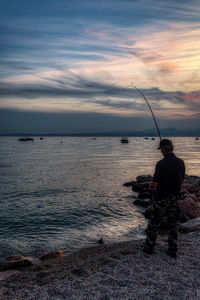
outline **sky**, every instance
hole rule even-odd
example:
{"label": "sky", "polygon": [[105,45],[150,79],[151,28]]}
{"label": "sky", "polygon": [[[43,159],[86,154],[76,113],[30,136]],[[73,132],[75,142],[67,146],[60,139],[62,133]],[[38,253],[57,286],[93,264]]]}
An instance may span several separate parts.
{"label": "sky", "polygon": [[89,0],[13,0],[7,1],[1,0],[0,25],[0,133],[33,132],[48,132],[63,133],[120,130],[144,130],[154,126],[149,110],[143,98],[134,87],[140,89],[149,101],[157,119],[160,127],[173,127],[179,129],[187,129],[200,128],[200,2],[196,0],[147,0]]}

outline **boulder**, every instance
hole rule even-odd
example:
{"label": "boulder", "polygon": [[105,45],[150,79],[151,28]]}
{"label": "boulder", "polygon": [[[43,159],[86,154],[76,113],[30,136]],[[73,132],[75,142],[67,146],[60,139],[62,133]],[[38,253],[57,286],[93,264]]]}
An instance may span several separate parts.
{"label": "boulder", "polygon": [[198,199],[196,199],[190,195],[183,200],[179,201],[179,206],[182,213],[186,213],[188,215],[193,218],[197,218],[200,217],[200,203]]}
{"label": "boulder", "polygon": [[[200,176],[191,176],[185,175],[185,179],[181,191],[181,196],[179,202],[181,214],[180,215],[180,221],[183,222],[187,221],[189,217],[191,219],[200,217]],[[151,214],[151,210],[148,206],[148,201],[141,201],[147,199],[151,199],[152,193],[151,189],[149,189],[149,184],[153,179],[151,175],[140,175],[142,176],[137,176],[136,181],[134,181],[124,184],[126,186],[132,186],[132,191],[139,193],[138,197],[134,203],[141,206],[146,207],[146,211],[144,212],[145,218],[149,218]]]}
{"label": "boulder", "polygon": [[142,199],[138,197],[133,203],[136,205],[138,205],[144,207],[148,207],[150,203],[150,200],[148,199]]}
{"label": "boulder", "polygon": [[151,175],[147,174],[149,175],[141,175],[136,177],[137,182],[145,182],[149,181],[149,182],[153,180],[151,179],[153,179]]}
{"label": "boulder", "polygon": [[40,257],[40,261],[41,259],[42,261],[56,258],[61,257],[64,255],[64,252],[61,250],[57,251],[52,251],[45,254]]}
{"label": "boulder", "polygon": [[19,260],[13,261],[8,262],[8,261],[4,263],[1,264],[0,269],[1,271],[12,270],[19,269],[31,266],[33,266],[33,263],[28,259],[23,259]]}
{"label": "boulder", "polygon": [[149,182],[145,182],[139,183],[141,182],[136,182],[136,183],[132,185],[132,190],[136,192],[145,192],[149,190]]}
{"label": "boulder", "polygon": [[139,193],[138,198],[143,199],[151,199],[152,197],[152,192],[150,191],[145,191],[147,192],[143,192]]}
{"label": "boulder", "polygon": [[9,256],[4,260],[7,261],[16,261],[25,259],[25,257],[21,255],[11,255],[13,256]]}
{"label": "boulder", "polygon": [[99,244],[104,244],[104,242],[103,238],[101,238],[96,242]]}
{"label": "boulder", "polygon": [[149,201],[148,205],[145,209],[145,210],[142,214],[144,215],[146,219],[150,219],[152,217],[153,211],[153,206],[151,201]]}
{"label": "boulder", "polygon": [[123,186],[133,186],[136,182],[137,181],[133,181],[125,183],[124,182]]}
{"label": "boulder", "polygon": [[180,223],[184,223],[190,220],[192,218],[188,215],[186,214],[188,213],[182,213],[184,212],[180,211],[179,216],[179,221]]}
{"label": "boulder", "polygon": [[198,218],[196,218],[188,221],[179,225],[179,230],[182,232],[189,233],[187,232],[199,231],[200,229],[200,217]]}
{"label": "boulder", "polygon": [[132,186],[132,190],[137,192],[148,191],[149,189],[149,184],[152,180],[152,176],[150,175],[140,175],[142,176],[137,176],[136,181],[133,181],[125,183],[124,186]]}

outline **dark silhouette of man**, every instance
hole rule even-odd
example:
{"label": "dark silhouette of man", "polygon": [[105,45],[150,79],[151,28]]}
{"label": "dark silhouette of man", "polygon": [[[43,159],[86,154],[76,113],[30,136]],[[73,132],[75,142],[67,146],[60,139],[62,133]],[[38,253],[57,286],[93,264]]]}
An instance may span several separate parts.
{"label": "dark silhouette of man", "polygon": [[143,250],[146,253],[152,254],[153,252],[161,220],[162,220],[163,216],[167,216],[169,226],[168,237],[168,254],[172,257],[176,257],[177,255],[178,222],[179,216],[179,212],[178,199],[180,198],[181,184],[183,183],[185,174],[185,166],[183,160],[175,156],[173,152],[173,145],[171,141],[172,140],[164,139],[160,141],[159,148],[163,154],[164,158],[158,162],[157,162],[154,175],[153,180],[150,184],[150,188],[155,189],[152,200],[153,208],[152,214],[148,224],[147,231],[147,236]]}

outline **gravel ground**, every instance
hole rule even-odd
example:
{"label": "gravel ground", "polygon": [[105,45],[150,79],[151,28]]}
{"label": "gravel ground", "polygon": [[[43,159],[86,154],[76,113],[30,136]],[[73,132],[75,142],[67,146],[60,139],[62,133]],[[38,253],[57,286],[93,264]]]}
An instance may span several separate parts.
{"label": "gravel ground", "polygon": [[74,253],[60,258],[45,262],[40,265],[32,267],[17,273],[11,277],[5,279],[0,282],[0,299],[38,299],[126,299],[157,299],[161,300],[172,299],[182,300],[187,299],[200,299],[200,261],[199,257],[200,249],[200,231],[188,234],[179,234],[179,252],[177,258],[171,258],[166,254],[167,244],[167,236],[159,236],[155,251],[152,255],[144,254],[141,249],[144,241],[132,241],[109,245],[104,245],[82,249]]}

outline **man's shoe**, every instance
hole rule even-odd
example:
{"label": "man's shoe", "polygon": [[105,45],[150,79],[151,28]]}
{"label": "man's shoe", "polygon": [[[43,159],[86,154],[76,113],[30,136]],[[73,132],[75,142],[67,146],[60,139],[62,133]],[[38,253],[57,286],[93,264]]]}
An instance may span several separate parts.
{"label": "man's shoe", "polygon": [[175,251],[169,251],[168,249],[167,253],[170,257],[175,258],[177,257],[177,252]]}
{"label": "man's shoe", "polygon": [[153,253],[153,249],[148,248],[144,246],[142,249],[144,253],[151,254]]}

